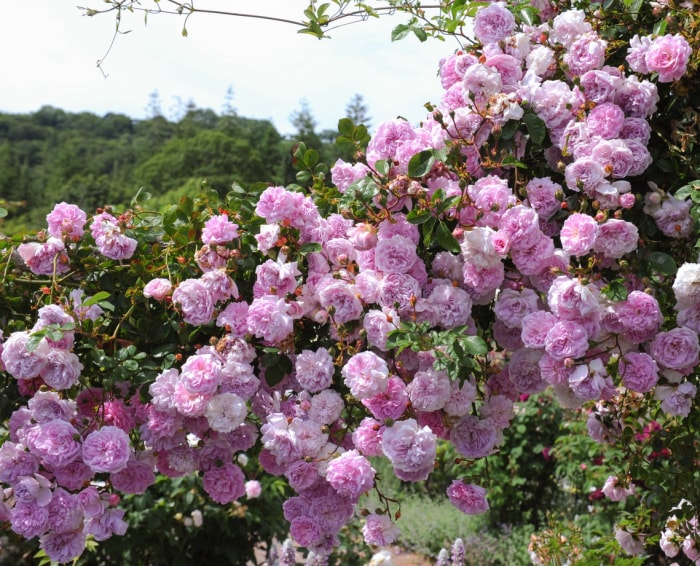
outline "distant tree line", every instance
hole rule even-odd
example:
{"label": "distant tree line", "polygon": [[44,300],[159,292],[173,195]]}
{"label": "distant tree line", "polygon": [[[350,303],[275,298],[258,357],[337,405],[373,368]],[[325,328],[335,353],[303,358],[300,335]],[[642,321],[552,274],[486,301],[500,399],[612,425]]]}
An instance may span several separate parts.
{"label": "distant tree line", "polygon": [[[210,109],[197,108],[191,101],[176,122],[155,111],[145,120],[135,120],[125,115],[110,113],[102,117],[89,113],[70,113],[48,105],[31,114],[0,114],[0,205],[9,211],[8,217],[0,220],[0,232],[10,233],[43,226],[47,212],[59,201],[74,203],[88,212],[107,205],[118,206],[129,202],[141,188],[162,200],[181,192],[188,184],[206,182],[223,196],[235,181],[244,185],[262,181],[287,185],[295,180],[291,163],[292,148],[298,140],[318,151],[325,162],[330,164],[343,155],[334,145],[337,132],[333,130],[316,131],[317,123],[306,101],[289,117],[297,132],[290,136],[282,136],[270,121],[242,117],[237,114],[229,97],[220,115]],[[355,95],[346,108],[346,116],[369,127],[367,109],[360,95]]]}

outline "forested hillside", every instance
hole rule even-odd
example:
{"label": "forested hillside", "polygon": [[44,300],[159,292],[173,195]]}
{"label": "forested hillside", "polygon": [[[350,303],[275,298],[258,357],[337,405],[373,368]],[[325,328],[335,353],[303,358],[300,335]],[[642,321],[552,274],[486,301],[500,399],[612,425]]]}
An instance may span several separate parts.
{"label": "forested hillside", "polygon": [[55,203],[64,201],[76,204],[85,210],[128,203],[142,187],[163,203],[205,180],[223,196],[234,182],[246,184],[262,181],[280,183],[292,183],[291,149],[296,141],[300,140],[319,150],[324,159],[331,160],[338,156],[332,143],[337,133],[331,131],[315,132],[315,122],[307,106],[291,116],[298,133],[287,138],[281,135],[270,121],[245,118],[231,112],[220,115],[209,109],[190,108],[178,122],[171,121],[160,115],[141,121],[119,114],[108,114],[103,117],[88,113],[69,113],[57,108],[46,106],[31,114],[0,114],[0,206],[8,210],[7,218],[0,219],[2,232],[9,233],[41,227],[45,222],[45,216]]}

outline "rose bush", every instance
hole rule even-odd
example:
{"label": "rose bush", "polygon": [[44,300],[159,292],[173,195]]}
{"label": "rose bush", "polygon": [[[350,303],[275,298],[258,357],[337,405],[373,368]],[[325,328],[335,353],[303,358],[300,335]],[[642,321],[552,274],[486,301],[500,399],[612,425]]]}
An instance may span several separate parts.
{"label": "rose bush", "polygon": [[[451,442],[459,455],[459,472],[446,494],[465,513],[488,510],[488,493],[472,462],[508,448],[501,444],[519,400],[551,388],[563,406],[587,410],[589,435],[615,451],[604,494],[637,502],[611,535],[628,552],[696,555],[698,498],[696,389],[699,364],[696,229],[698,164],[684,157],[695,143],[676,128],[677,146],[666,143],[670,116],[693,116],[683,105],[694,85],[681,79],[698,71],[687,29],[694,29],[691,8],[662,3],[628,15],[614,13],[615,2],[572,10],[537,1],[540,12],[500,3],[456,6],[475,12],[475,42],[440,61],[443,96],[417,128],[400,119],[382,122],[373,137],[347,119],[339,123],[339,145],[354,150],[357,163],[320,164],[317,152],[298,144],[294,154],[298,185],[235,187],[223,202],[207,190],[159,214],[137,199],[127,211],[101,210],[91,217],[71,204],[57,203],[41,233],[2,239],[2,372],[7,398],[2,408],[6,435],[0,451],[0,481],[5,487],[0,516],[21,537],[37,538],[49,559],[65,563],[81,555],[89,538],[100,541],[126,531],[119,495],[143,493],[161,475],[176,479],[197,473],[209,498],[225,506],[245,496],[247,483],[268,475],[285,477],[293,490],[282,507],[293,539],[317,555],[328,555],[338,543],[339,530],[362,508],[363,494],[375,488],[383,507],[366,513],[365,535],[369,544],[392,542],[399,513],[382,489],[369,457],[386,456],[398,478],[411,482],[427,479],[434,469],[439,441]],[[552,548],[537,538],[531,550],[534,562],[545,560]],[[655,24],[650,35],[629,37],[634,22]]]}

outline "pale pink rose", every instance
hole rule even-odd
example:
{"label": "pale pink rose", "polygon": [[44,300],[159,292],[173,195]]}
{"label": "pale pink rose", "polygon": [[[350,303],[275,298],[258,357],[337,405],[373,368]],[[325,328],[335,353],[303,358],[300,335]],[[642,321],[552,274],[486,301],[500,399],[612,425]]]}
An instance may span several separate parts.
{"label": "pale pink rose", "polygon": [[637,73],[646,74],[650,72],[650,71],[646,63],[645,56],[652,44],[652,36],[640,36],[636,33],[630,40],[628,49],[627,51],[626,60],[631,70]]}
{"label": "pale pink rose", "polygon": [[658,73],[659,82],[671,82],[679,79],[685,74],[689,58],[692,52],[692,50],[686,39],[678,34],[673,35],[667,35],[654,39],[644,56],[645,63],[649,71]]}
{"label": "pale pink rose", "polygon": [[201,237],[202,243],[212,245],[227,244],[238,237],[238,225],[230,221],[226,213],[221,215],[214,215],[205,222]]}
{"label": "pale pink rose", "polygon": [[79,208],[78,206],[62,202],[55,205],[52,211],[48,214],[46,218],[48,225],[48,233],[52,236],[59,238],[66,237],[71,240],[77,241],[84,233],[84,228],[87,218],[86,213]]}
{"label": "pale pink rose", "polygon": [[478,514],[486,512],[489,508],[486,498],[486,490],[478,485],[472,484],[467,484],[461,480],[453,480],[447,490],[447,494],[450,502],[461,511],[466,514]]}
{"label": "pale pink rose", "polygon": [[626,485],[621,484],[616,476],[609,476],[606,480],[602,489],[602,492],[612,501],[618,502],[635,493],[635,486],[631,481]]}
{"label": "pale pink rose", "polygon": [[167,278],[157,278],[150,281],[144,286],[143,295],[147,298],[153,298],[157,300],[163,300],[172,292],[172,284]]}
{"label": "pale pink rose", "polygon": [[326,475],[327,480],[333,488],[339,495],[348,497],[355,500],[362,494],[370,490],[374,484],[375,471],[368,460],[356,450],[350,450],[333,459],[328,463]]}
{"label": "pale pink rose", "polygon": [[260,497],[262,493],[262,487],[259,481],[255,480],[250,480],[245,482],[245,491],[247,499],[252,499]]}
{"label": "pale pink rose", "polygon": [[372,513],[367,516],[365,524],[362,528],[362,531],[365,542],[370,545],[383,546],[389,545],[397,539],[400,533],[396,525],[394,524],[389,515]]}
{"label": "pale pink rose", "polygon": [[474,20],[474,33],[477,40],[484,44],[503,40],[513,33],[515,26],[515,19],[513,15],[507,8],[505,3],[501,2],[494,2],[484,8],[480,8]]}
{"label": "pale pink rose", "polygon": [[629,222],[620,219],[610,218],[603,223],[599,228],[599,232],[594,245],[594,251],[601,254],[606,258],[617,259],[636,250],[638,245],[639,235],[637,226]]}
{"label": "pale pink rose", "polygon": [[242,471],[237,465],[227,462],[221,466],[212,468],[202,475],[202,484],[204,489],[211,498],[216,502],[222,504],[228,504],[245,495],[246,491],[245,485],[246,479]]}
{"label": "pale pink rose", "polygon": [[123,469],[127,464],[132,451],[127,433],[115,426],[105,426],[90,433],[84,440],[82,448],[82,459],[94,472],[117,472]]}
{"label": "pale pink rose", "polygon": [[392,236],[394,237],[379,240],[375,249],[375,265],[377,270],[386,273],[407,273],[418,259],[416,252],[416,246],[410,239],[400,235]]}
{"label": "pale pink rose", "polygon": [[398,420],[403,414],[408,404],[409,398],[407,389],[402,380],[395,376],[393,376],[388,379],[387,389],[383,392],[369,398],[362,399],[362,404],[369,408],[375,418],[381,421],[389,419],[394,420]]}
{"label": "pale pink rose", "polygon": [[466,458],[480,458],[489,455],[498,442],[498,437],[497,430],[490,420],[482,420],[473,415],[464,415],[450,431],[450,439],[459,453]]}
{"label": "pale pink rose", "polygon": [[619,363],[619,373],[622,378],[623,385],[634,392],[644,393],[650,390],[655,385],[658,380],[658,367],[655,360],[646,353],[638,352],[628,352],[621,357]]}
{"label": "pale pink rose", "polygon": [[79,458],[82,446],[79,440],[80,436],[77,430],[68,422],[56,419],[45,423],[32,429],[27,433],[26,442],[32,452],[42,460],[44,464],[51,466],[64,466]]}
{"label": "pale pink rose", "polygon": [[185,322],[195,325],[201,325],[208,324],[213,319],[214,313],[214,303],[212,295],[201,281],[194,279],[187,279],[180,283],[173,293],[172,298],[174,304],[179,305]]}
{"label": "pale pink rose", "polygon": [[385,391],[388,386],[389,373],[386,361],[370,351],[365,351],[351,356],[341,370],[342,375],[353,396],[360,400],[370,398]]}
{"label": "pale pink rose", "polygon": [[580,76],[589,71],[599,69],[604,65],[606,52],[607,42],[598,36],[595,32],[591,32],[582,35],[575,39],[565,54],[563,60],[568,67],[570,75]]}
{"label": "pale pink rose", "polygon": [[54,237],[50,237],[46,242],[42,243],[35,242],[23,243],[18,246],[17,252],[27,266],[34,274],[43,275],[63,274],[70,270],[70,261],[65,251],[65,245],[61,239]]}
{"label": "pale pink rose", "polygon": [[390,426],[385,428],[382,437],[382,449],[384,454],[391,462],[398,477],[407,481],[420,481],[426,479],[432,471],[436,455],[436,436],[427,426],[420,427],[414,418],[395,422]]}
{"label": "pale pink rose", "polygon": [[687,328],[683,327],[681,328],[675,328],[669,331],[658,333],[651,344],[650,353],[659,364],[666,368],[682,371],[686,371],[692,369],[698,362],[698,355],[700,351],[698,344],[698,334]]}

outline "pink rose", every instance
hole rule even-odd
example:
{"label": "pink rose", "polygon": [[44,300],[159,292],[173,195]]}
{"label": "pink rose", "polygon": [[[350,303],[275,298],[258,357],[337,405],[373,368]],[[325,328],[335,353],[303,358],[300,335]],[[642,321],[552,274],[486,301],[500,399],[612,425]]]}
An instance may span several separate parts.
{"label": "pink rose", "polygon": [[652,41],[651,45],[644,55],[644,59],[649,71],[658,73],[659,82],[670,82],[680,79],[685,73],[692,50],[686,39],[679,34],[662,36]]}
{"label": "pink rose", "polygon": [[83,461],[95,472],[118,472],[127,466],[131,453],[130,441],[127,433],[115,426],[105,426],[90,433],[83,442],[82,451]]}
{"label": "pink rose", "polygon": [[202,485],[209,496],[218,503],[223,504],[228,504],[243,496],[246,492],[245,485],[246,480],[242,470],[236,465],[228,462],[219,467],[213,467],[202,475]]}
{"label": "pink rose", "polygon": [[172,284],[167,278],[157,278],[150,281],[144,286],[143,295],[147,298],[152,298],[158,300],[164,300],[170,293],[172,289]]}
{"label": "pink rose", "polygon": [[474,33],[476,38],[482,43],[498,42],[506,38],[512,34],[515,28],[515,19],[513,15],[506,7],[505,3],[499,2],[495,2],[486,7],[479,9],[474,20]]}
{"label": "pink rose", "polygon": [[327,468],[326,479],[339,495],[350,497],[352,499],[356,499],[362,494],[367,492],[373,487],[374,483],[375,471],[368,460],[356,450],[351,450],[342,454],[337,458],[331,460]]}
{"label": "pink rose", "polygon": [[458,509],[466,514],[478,514],[486,512],[489,508],[486,498],[486,490],[478,485],[468,484],[461,480],[453,480],[447,490],[447,494],[450,502]]}

